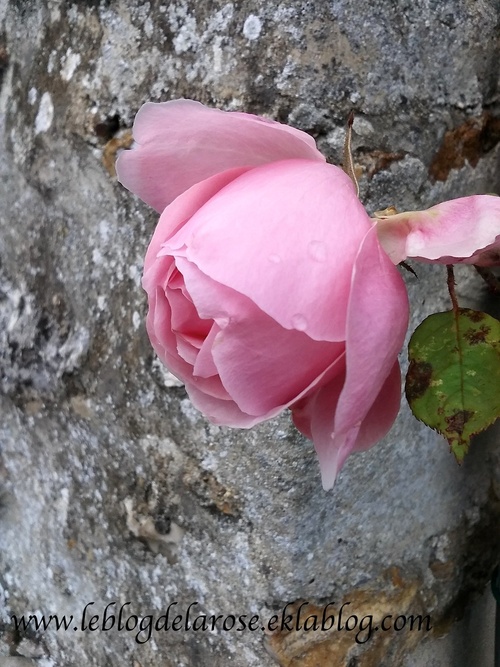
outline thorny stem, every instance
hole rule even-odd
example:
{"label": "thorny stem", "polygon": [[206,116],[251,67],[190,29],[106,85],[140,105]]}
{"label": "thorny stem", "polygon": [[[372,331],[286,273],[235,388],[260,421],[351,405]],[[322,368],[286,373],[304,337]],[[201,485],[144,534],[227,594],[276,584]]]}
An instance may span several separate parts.
{"label": "thorny stem", "polygon": [[343,156],[343,168],[345,172],[351,179],[355,186],[357,195],[359,198],[359,185],[355,174],[351,148],[352,132],[352,127],[354,120],[354,111],[351,110],[347,122],[347,126]]}
{"label": "thorny stem", "polygon": [[496,276],[491,270],[487,268],[474,265],[474,267],[477,272],[483,279],[486,283],[490,291],[494,294],[500,296],[500,278]]}
{"label": "thorny stem", "polygon": [[453,310],[457,315],[459,308],[455,290],[455,284],[453,265],[449,264],[450,265],[446,265],[447,273],[447,284],[450,297],[452,302]]}

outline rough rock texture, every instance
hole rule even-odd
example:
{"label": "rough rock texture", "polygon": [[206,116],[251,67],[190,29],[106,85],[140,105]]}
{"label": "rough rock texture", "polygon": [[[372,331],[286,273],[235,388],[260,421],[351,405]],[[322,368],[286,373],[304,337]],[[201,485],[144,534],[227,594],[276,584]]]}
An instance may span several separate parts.
{"label": "rough rock texture", "polygon": [[[312,445],[297,434],[286,415],[245,433],[211,426],[193,409],[183,389],[155,360],[144,330],[145,298],[139,286],[143,256],[157,217],[116,183],[112,167],[117,150],[131,141],[127,131],[142,102],[187,96],[218,107],[262,113],[310,132],[331,161],[340,161],[344,122],[351,107],[356,111],[355,161],[361,176],[361,195],[369,210],[424,207],[456,195],[499,191],[499,8],[497,0],[360,0],[241,2],[105,0],[0,0],[0,663],[0,667],[71,665],[161,667],[428,666],[492,665],[491,655],[470,644],[491,613],[491,603],[469,606],[482,591],[499,556],[500,490],[498,428],[477,439],[464,467],[458,468],[442,440],[414,420],[406,406],[384,444],[349,460],[333,493],[323,493]],[[193,613],[270,617],[305,600],[311,613],[332,601],[360,615],[431,614],[433,631],[380,632],[357,644],[354,632],[299,632],[225,631],[154,631],[78,630],[83,609],[101,615],[126,603],[124,618],[161,616],[171,602],[183,614],[194,601]],[[418,280],[408,277],[415,326],[427,314],[447,307],[443,267],[420,267]],[[13,614],[74,614],[69,630],[16,629]],[[458,272],[461,303],[492,308],[480,279],[466,269]]]}

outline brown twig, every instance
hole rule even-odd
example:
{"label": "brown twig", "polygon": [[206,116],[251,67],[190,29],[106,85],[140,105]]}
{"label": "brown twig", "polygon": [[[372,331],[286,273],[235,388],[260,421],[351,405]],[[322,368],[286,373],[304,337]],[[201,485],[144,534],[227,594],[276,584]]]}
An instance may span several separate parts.
{"label": "brown twig", "polygon": [[357,195],[359,198],[359,185],[355,173],[351,147],[352,133],[352,127],[354,120],[354,111],[351,109],[347,122],[347,127],[343,155],[343,168],[346,173],[351,179],[355,186]]}

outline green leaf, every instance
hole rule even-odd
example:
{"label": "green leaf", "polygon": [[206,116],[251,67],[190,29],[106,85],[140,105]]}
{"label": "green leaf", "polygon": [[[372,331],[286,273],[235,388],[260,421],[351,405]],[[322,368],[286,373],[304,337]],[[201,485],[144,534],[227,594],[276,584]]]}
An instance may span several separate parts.
{"label": "green leaf", "polygon": [[446,438],[458,462],[461,463],[469,448],[470,438],[491,425],[500,415],[500,322],[484,313],[467,309],[458,309],[457,313],[450,311],[431,315],[420,324],[412,335],[409,345],[409,355],[410,363],[406,379],[406,396],[414,416],[440,433]]}

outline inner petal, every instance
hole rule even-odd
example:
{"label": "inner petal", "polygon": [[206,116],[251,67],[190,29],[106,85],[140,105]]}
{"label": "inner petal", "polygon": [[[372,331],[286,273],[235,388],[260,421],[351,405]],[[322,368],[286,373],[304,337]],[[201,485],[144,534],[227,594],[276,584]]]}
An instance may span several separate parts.
{"label": "inner petal", "polygon": [[195,364],[197,355],[205,340],[210,332],[213,323],[209,319],[201,319],[185,287],[182,275],[176,268],[172,273],[165,290],[165,295],[169,302],[172,311],[171,322],[171,328],[177,339],[177,348],[181,357],[191,364]]}

